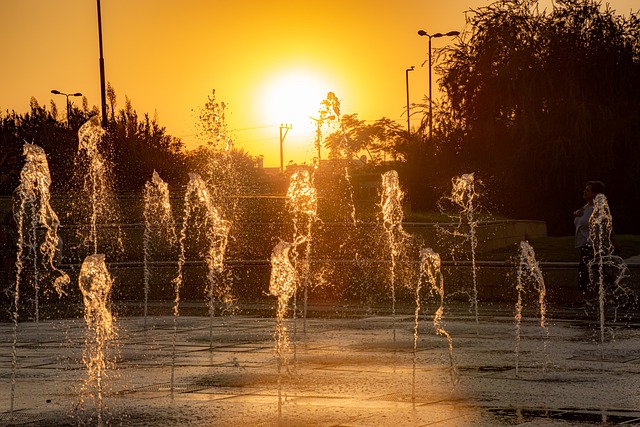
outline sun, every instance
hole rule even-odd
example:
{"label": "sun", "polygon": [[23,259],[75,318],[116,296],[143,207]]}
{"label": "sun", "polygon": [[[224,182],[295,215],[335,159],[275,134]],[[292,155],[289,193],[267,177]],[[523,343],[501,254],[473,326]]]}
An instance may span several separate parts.
{"label": "sun", "polygon": [[290,124],[296,129],[301,130],[307,128],[313,129],[313,122],[311,118],[316,116],[321,105],[321,101],[326,98],[328,92],[332,90],[324,79],[315,73],[307,70],[294,69],[282,72],[269,78],[264,84],[260,99],[260,114],[265,123],[274,125],[285,124]]}

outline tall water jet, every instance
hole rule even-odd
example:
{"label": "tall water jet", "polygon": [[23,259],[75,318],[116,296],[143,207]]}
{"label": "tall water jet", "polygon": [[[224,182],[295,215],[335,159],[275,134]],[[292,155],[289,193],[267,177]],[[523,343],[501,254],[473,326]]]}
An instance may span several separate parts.
{"label": "tall water jet", "polygon": [[515,371],[516,378],[519,373],[519,363],[522,313],[523,307],[523,295],[526,291],[526,285],[531,284],[538,295],[538,300],[540,319],[540,326],[544,334],[543,339],[544,354],[543,373],[545,373],[549,360],[549,333],[546,321],[546,287],[541,269],[536,259],[535,252],[532,246],[527,241],[520,241],[519,248],[516,282],[517,300],[515,310],[516,339],[515,354],[516,358]]}
{"label": "tall water jet", "polygon": [[[468,241],[470,246],[472,281],[472,288],[470,297],[475,316],[477,326],[479,322],[478,303],[476,252],[478,242],[476,233],[478,224],[475,214],[477,207],[475,203],[478,196],[476,189],[476,180],[473,173],[471,173],[452,178],[452,190],[450,195],[447,199],[455,205],[459,210],[456,216],[457,222],[455,229],[452,233],[454,237],[461,237]],[[462,227],[467,228],[466,232]]]}
{"label": "tall water jet", "polygon": [[[355,243],[354,238],[357,234],[358,223],[357,216],[356,207],[354,199],[354,189],[348,166],[343,168],[344,184],[338,196],[341,200],[345,200],[347,210],[341,220],[345,222],[345,232],[340,247],[341,251],[350,246],[355,246],[349,243]],[[357,259],[358,257],[358,249],[357,246],[352,248],[352,252],[349,257]]]}
{"label": "tall water jet", "polygon": [[237,152],[234,150],[233,143],[230,137],[224,136],[225,145],[224,149],[209,151],[209,160],[202,176],[207,183],[210,190],[211,196],[218,205],[225,204],[225,212],[227,212],[229,217],[234,218],[238,207],[238,199],[237,194],[242,184],[244,178],[242,175],[243,168],[238,166]]}
{"label": "tall water jet", "polygon": [[438,307],[433,318],[433,325],[437,334],[446,337],[448,345],[449,363],[449,371],[454,388],[459,383],[459,377],[453,349],[453,341],[451,336],[444,327],[443,317],[444,311],[444,279],[441,270],[441,259],[439,254],[435,252],[430,248],[422,248],[420,254],[420,272],[416,294],[415,326],[414,327],[414,366],[417,349],[418,324],[420,304],[420,291],[422,284],[426,282],[429,286],[430,294],[436,296],[438,300]]}
{"label": "tall water jet", "polygon": [[393,341],[396,341],[395,309],[396,295],[396,268],[400,257],[404,251],[405,241],[409,238],[409,234],[405,232],[402,226],[402,222],[404,217],[403,206],[404,193],[400,186],[398,174],[395,170],[386,171],[382,176],[381,209],[383,227],[385,231],[388,248],[390,252],[391,261],[390,270],[390,284],[392,307],[393,329]]}
{"label": "tall water jet", "polygon": [[96,411],[97,425],[102,427],[105,409],[104,401],[105,389],[105,381],[108,377],[107,369],[114,363],[108,359],[108,349],[116,337],[113,318],[110,309],[110,296],[113,283],[106,266],[104,255],[98,254],[86,257],[82,265],[79,276],[79,286],[83,296],[84,308],[84,317],[87,329],[83,354],[83,360],[87,369],[87,377],[82,387],[80,395],[80,407],[84,409],[86,399],[90,398]]}
{"label": "tall water jet", "polygon": [[[597,281],[600,330],[600,343],[603,344],[605,339],[605,303],[606,295],[610,293],[615,299],[630,298],[638,299],[635,293],[624,284],[624,280],[630,276],[628,268],[623,259],[614,253],[613,236],[613,221],[606,196],[600,192],[593,200],[594,210],[589,221],[589,239],[593,245],[594,257],[589,263],[590,283],[592,284]],[[609,284],[609,290],[604,286]]]}
{"label": "tall water jet", "polygon": [[353,186],[350,173],[348,167],[345,167],[344,170],[346,185],[346,189],[348,196],[348,202],[350,209],[350,218],[353,226],[357,228],[357,224],[356,209],[353,194],[354,193]]}
{"label": "tall water jet", "polygon": [[144,195],[144,214],[145,226],[143,238],[144,264],[144,327],[147,328],[148,300],[150,289],[150,283],[151,272],[149,266],[149,262],[153,254],[154,248],[157,248],[160,243],[164,243],[173,246],[177,241],[170,199],[168,184],[163,181],[155,170],[151,180],[145,184]]}
{"label": "tall water jet", "polygon": [[[17,237],[16,270],[15,285],[13,293],[13,307],[12,311],[13,333],[11,391],[11,413],[13,413],[16,379],[17,353],[17,331],[19,312],[20,289],[25,253],[25,249],[29,249],[33,260],[34,279],[35,322],[39,324],[40,269],[38,261],[40,256],[42,265],[56,276],[53,280],[53,287],[59,297],[64,294],[64,288],[70,281],[68,276],[54,265],[54,261],[59,242],[58,229],[60,222],[50,203],[51,199],[50,192],[51,178],[45,152],[39,146],[28,143],[24,145],[23,152],[26,158],[25,163],[20,173],[20,183],[15,192],[17,198],[13,213],[16,224]],[[45,230],[43,241],[39,244],[37,231],[40,226]]]}
{"label": "tall water jet", "polygon": [[[89,204],[88,209],[89,222],[87,234],[84,238],[84,245],[93,246],[93,254],[98,254],[98,223],[107,217],[116,223],[118,222],[115,198],[115,194],[112,188],[112,172],[110,162],[103,156],[99,145],[105,132],[101,126],[97,114],[81,126],[78,132],[79,139],[78,160],[85,166],[77,169],[83,179],[83,192],[85,196],[81,201]],[[119,227],[117,233],[117,243],[119,251],[124,250]]]}
{"label": "tall water jet", "polygon": [[[287,204],[292,215],[294,229],[292,251],[294,265],[300,269],[300,273],[303,283],[303,331],[306,332],[306,320],[308,296],[308,292],[310,284],[310,262],[312,246],[312,236],[313,226],[317,219],[317,212],[318,202],[316,190],[313,181],[313,176],[305,169],[299,169],[291,176],[290,183],[287,193]],[[299,247],[304,246],[304,251],[301,258]],[[294,307],[294,314],[296,310]]]}
{"label": "tall water jet", "polygon": [[290,299],[295,294],[298,282],[298,278],[296,270],[291,262],[289,253],[293,246],[287,242],[281,241],[275,246],[271,256],[270,294],[277,297],[276,326],[276,330],[274,334],[277,363],[278,385],[278,417],[281,418],[282,408],[281,383],[282,368],[286,365],[287,361],[286,356],[288,350],[289,344],[287,333],[287,329],[284,323]]}
{"label": "tall water jet", "polygon": [[207,285],[206,289],[207,303],[210,319],[210,343],[212,347],[213,337],[213,321],[215,314],[215,305],[217,301],[223,304],[225,310],[233,311],[235,300],[232,294],[230,285],[224,276],[224,264],[225,254],[228,242],[229,222],[222,218],[219,207],[215,205],[205,182],[198,174],[190,174],[190,179],[185,192],[183,221],[179,239],[180,252],[178,266],[178,275],[174,281],[176,288],[176,296],[174,310],[174,318],[177,318],[179,311],[179,289],[182,283],[183,267],[186,259],[185,250],[188,228],[190,224],[197,234],[193,240],[197,242],[203,236],[206,246],[206,251],[204,256],[207,269]]}

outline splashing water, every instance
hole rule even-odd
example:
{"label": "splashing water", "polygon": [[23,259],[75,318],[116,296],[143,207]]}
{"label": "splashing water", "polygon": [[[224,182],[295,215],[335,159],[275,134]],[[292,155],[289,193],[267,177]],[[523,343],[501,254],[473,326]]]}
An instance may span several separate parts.
{"label": "splashing water", "polygon": [[238,167],[238,161],[235,155],[231,138],[227,136],[225,139],[225,149],[210,151],[209,159],[206,166],[203,177],[209,186],[212,199],[219,205],[225,202],[225,211],[229,217],[234,217],[238,207],[238,198],[234,197],[238,191],[242,184],[243,179],[242,172],[242,167]]}
{"label": "splashing water", "polygon": [[296,291],[298,280],[296,270],[290,260],[289,253],[293,246],[287,242],[281,241],[275,247],[272,253],[271,258],[270,294],[277,297],[278,301],[276,316],[276,330],[274,336],[276,345],[275,348],[277,360],[278,384],[278,411],[279,419],[281,416],[282,405],[281,388],[281,379],[282,367],[286,365],[286,355],[288,348],[288,343],[287,330],[284,321],[290,300]]}
{"label": "splashing water", "polygon": [[594,209],[589,221],[589,239],[593,244],[594,258],[589,263],[590,281],[591,285],[597,281],[598,289],[598,299],[600,327],[600,343],[603,344],[605,339],[605,304],[606,296],[609,295],[623,304],[631,299],[636,300],[638,296],[623,282],[630,276],[628,267],[622,258],[614,254],[613,235],[613,222],[606,196],[602,194],[597,194],[593,201]]}
{"label": "splashing water", "polygon": [[[43,149],[34,144],[25,144],[24,151],[26,161],[21,173],[21,182],[17,189],[20,207],[18,215],[23,218],[27,211],[31,209],[32,217],[32,225],[29,245],[32,249],[34,257],[34,269],[37,273],[37,249],[36,229],[39,225],[45,229],[44,240],[40,245],[38,249],[43,258],[43,264],[55,272],[57,276],[53,283],[55,290],[60,297],[64,294],[63,287],[70,282],[69,277],[54,265],[59,242],[58,230],[60,222],[50,203],[51,199],[49,188],[51,184],[51,180],[46,155]],[[36,322],[38,321],[37,298],[36,292]],[[40,288],[37,282],[36,289]]]}
{"label": "splashing water", "polygon": [[[452,192],[448,199],[459,208],[458,221],[455,231],[453,233],[454,237],[462,237],[469,242],[471,255],[472,289],[470,297],[475,316],[477,326],[479,322],[478,303],[477,276],[476,256],[477,242],[477,237],[476,232],[478,223],[475,217],[475,204],[478,194],[476,191],[476,181],[473,173],[468,174],[464,174],[459,177],[452,178]],[[468,227],[468,232],[462,232],[463,225]]]}
{"label": "splashing water", "polygon": [[[86,245],[93,246],[93,253],[98,254],[98,234],[97,225],[105,216],[117,223],[115,204],[115,195],[112,188],[111,165],[100,151],[99,144],[105,132],[101,126],[97,114],[81,126],[78,132],[79,140],[78,154],[87,164],[87,171],[78,170],[84,178],[83,190],[90,205],[89,222],[89,229],[88,234],[84,239]],[[119,227],[117,243],[121,253],[124,250]]]}
{"label": "splashing water", "polygon": [[82,388],[80,406],[84,407],[86,398],[91,398],[97,413],[97,425],[101,427],[105,408],[104,404],[105,382],[108,376],[107,369],[112,363],[107,358],[107,348],[115,339],[116,335],[111,312],[109,308],[111,291],[113,283],[106,266],[104,255],[99,254],[86,257],[82,265],[79,276],[79,286],[82,293],[85,311],[84,317],[87,329],[83,357],[83,361],[87,368],[87,377]]}
{"label": "splashing water", "polygon": [[404,193],[401,189],[397,172],[393,169],[384,173],[382,177],[381,209],[384,229],[386,234],[388,247],[390,251],[391,258],[390,275],[390,285],[392,305],[393,331],[393,341],[396,342],[395,314],[396,290],[396,268],[398,260],[404,251],[404,244],[409,235],[404,230],[402,226],[402,221],[404,217],[403,206]]}
{"label": "splashing water", "polygon": [[438,298],[438,308],[434,314],[433,323],[436,334],[446,337],[448,343],[449,357],[449,369],[452,382],[454,388],[459,382],[459,376],[457,366],[454,355],[452,338],[445,328],[443,323],[444,305],[444,280],[441,271],[441,259],[438,253],[434,252],[431,248],[422,248],[420,255],[420,273],[418,283],[416,290],[416,304],[414,334],[414,366],[417,349],[418,323],[420,305],[420,290],[424,282],[430,285],[430,293]]}
{"label": "splashing water", "polygon": [[224,259],[228,240],[229,222],[222,218],[218,207],[214,204],[206,184],[198,174],[190,174],[190,179],[185,192],[183,222],[179,239],[180,252],[178,266],[178,275],[174,280],[176,294],[174,308],[174,329],[179,313],[179,291],[182,284],[183,269],[186,259],[185,251],[188,225],[192,222],[198,233],[203,233],[207,244],[207,249],[205,255],[205,262],[207,266],[207,302],[210,319],[210,346],[213,347],[213,321],[215,314],[215,302],[221,302],[227,311],[233,311],[235,302],[229,283],[224,278]]}
{"label": "splashing water", "polygon": [[345,179],[347,186],[348,201],[350,209],[350,216],[353,226],[357,228],[357,224],[356,209],[355,204],[353,196],[354,191],[353,190],[353,185],[351,179],[351,175],[350,175],[348,167],[345,167],[344,170],[345,175]]}
{"label": "splashing water", "polygon": [[[26,143],[23,149],[26,160],[20,174],[20,183],[16,190],[18,210],[14,213],[17,229],[16,273],[12,315],[13,329],[11,393],[11,413],[13,413],[15,390],[15,381],[17,361],[17,332],[21,277],[24,266],[23,261],[25,248],[29,248],[33,259],[35,300],[35,323],[39,324],[39,301],[40,281],[38,259],[38,252],[42,257],[42,262],[44,266],[52,270],[57,277],[53,280],[53,287],[59,296],[64,295],[64,288],[70,281],[69,277],[53,265],[59,241],[58,230],[60,223],[58,217],[50,204],[50,193],[49,189],[51,182],[49,168],[44,150],[38,146]],[[45,228],[44,241],[38,246],[37,227]],[[25,220],[30,213],[30,230],[26,230]]]}
{"label": "splashing water", "polygon": [[516,284],[517,296],[517,301],[515,309],[516,342],[515,351],[516,360],[515,371],[516,378],[518,375],[520,347],[520,337],[523,303],[523,294],[526,290],[525,285],[530,283],[538,294],[538,299],[540,318],[540,325],[544,334],[543,343],[544,352],[543,373],[545,373],[549,360],[549,333],[546,321],[546,288],[542,272],[536,258],[534,250],[529,243],[525,241],[521,241],[519,245],[519,251],[517,269],[517,280]]}
{"label": "splashing water", "polygon": [[151,273],[148,263],[152,255],[152,248],[157,247],[158,240],[174,245],[177,241],[174,222],[172,214],[168,184],[163,181],[155,170],[151,180],[145,184],[144,195],[144,213],[145,227],[143,239],[144,261],[144,327],[147,328],[147,320],[149,285]]}
{"label": "splashing water", "polygon": [[[306,169],[300,169],[295,171],[290,180],[290,184],[287,193],[287,204],[292,215],[294,228],[292,255],[294,265],[301,264],[301,271],[300,275],[303,282],[303,329],[306,333],[306,326],[308,291],[310,284],[310,262],[312,246],[312,236],[313,226],[317,219],[317,211],[318,201],[312,175]],[[298,247],[304,245],[304,253],[300,262]],[[296,310],[294,307],[294,317]]]}

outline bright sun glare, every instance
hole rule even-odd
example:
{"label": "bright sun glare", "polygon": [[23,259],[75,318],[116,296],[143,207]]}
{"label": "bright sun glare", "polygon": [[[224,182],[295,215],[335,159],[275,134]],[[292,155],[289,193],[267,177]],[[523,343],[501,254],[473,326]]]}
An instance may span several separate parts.
{"label": "bright sun glare", "polygon": [[292,70],[273,77],[265,83],[260,102],[260,111],[265,123],[270,124],[290,124],[299,131],[306,128],[313,129],[313,121],[309,118],[317,116],[321,101],[326,98],[327,94],[331,90],[323,79],[313,73],[306,70]]}

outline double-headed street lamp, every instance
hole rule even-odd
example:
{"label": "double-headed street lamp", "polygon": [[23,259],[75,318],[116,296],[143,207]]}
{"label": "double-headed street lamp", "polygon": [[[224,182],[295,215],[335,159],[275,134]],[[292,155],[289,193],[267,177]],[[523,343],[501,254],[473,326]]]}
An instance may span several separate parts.
{"label": "double-headed street lamp", "polygon": [[66,106],[67,124],[69,128],[70,126],[69,118],[70,114],[70,105],[69,96],[72,96],[77,97],[82,96],[82,93],[77,92],[72,94],[63,93],[55,89],[50,91],[52,94],[63,95],[66,97]]}
{"label": "double-headed street lamp", "polygon": [[429,138],[432,139],[432,130],[433,126],[432,122],[433,118],[432,113],[432,63],[431,38],[437,38],[445,36],[455,36],[459,35],[459,31],[451,31],[443,34],[443,33],[428,34],[425,30],[419,30],[418,33],[421,36],[426,36],[429,38],[428,49],[428,56],[429,88]]}
{"label": "double-headed street lamp", "polygon": [[406,79],[406,92],[407,114],[407,125],[408,135],[410,135],[410,110],[409,89],[409,75],[408,77],[409,72],[414,70],[415,66],[411,66],[411,67],[406,69],[405,71]]}

